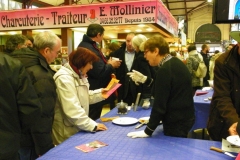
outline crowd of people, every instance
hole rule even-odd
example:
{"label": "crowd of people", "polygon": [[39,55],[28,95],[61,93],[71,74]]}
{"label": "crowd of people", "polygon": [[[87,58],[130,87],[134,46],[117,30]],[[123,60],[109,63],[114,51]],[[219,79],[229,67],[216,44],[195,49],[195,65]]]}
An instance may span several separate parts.
{"label": "crowd of people", "polygon": [[[7,39],[4,52],[0,54],[0,87],[1,120],[0,130],[2,134],[0,148],[5,148],[0,151],[0,159],[23,160],[35,159],[61,143],[79,131],[96,132],[109,130],[104,124],[95,121],[100,118],[103,106],[110,103],[114,109],[114,103],[122,101],[130,105],[135,102],[137,94],[141,93],[141,99],[154,97],[149,121],[144,130],[126,134],[132,138],[143,138],[150,137],[162,120],[165,135],[186,138],[195,121],[193,97],[196,90],[209,85],[207,80],[214,79],[214,93],[211,106],[208,124],[208,130],[211,138],[218,141],[230,135],[238,134],[237,130],[240,112],[239,89],[239,67],[240,43],[234,46],[223,54],[216,51],[213,57],[209,55],[209,44],[202,44],[202,52],[198,53],[194,44],[188,46],[188,57],[184,63],[178,58],[176,53],[170,52],[168,42],[161,36],[153,36],[149,38],[141,34],[128,33],[124,42],[121,46],[115,43],[112,47],[110,54],[106,57],[98,47],[102,40],[105,32],[103,26],[96,24],[90,24],[79,45],[68,56],[68,61],[57,71],[52,70],[50,66],[58,56],[61,50],[61,39],[55,34],[49,31],[41,32],[34,37],[19,35],[12,35]],[[117,94],[113,94],[106,100],[103,95],[107,91],[106,87],[114,75],[122,85],[117,91]],[[207,73],[205,77],[197,77],[194,71],[197,69],[200,61],[203,61],[207,68]]]}

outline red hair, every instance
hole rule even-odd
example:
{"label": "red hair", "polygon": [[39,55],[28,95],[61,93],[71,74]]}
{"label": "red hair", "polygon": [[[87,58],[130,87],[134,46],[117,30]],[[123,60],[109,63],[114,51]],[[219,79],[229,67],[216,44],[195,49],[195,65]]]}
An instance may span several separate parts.
{"label": "red hair", "polygon": [[70,65],[72,65],[76,67],[78,69],[79,69],[87,65],[87,63],[91,62],[95,62],[99,60],[99,57],[94,53],[90,50],[86,48],[80,47],[78,47],[76,51],[75,49],[74,51],[70,53],[69,57],[69,61]]}

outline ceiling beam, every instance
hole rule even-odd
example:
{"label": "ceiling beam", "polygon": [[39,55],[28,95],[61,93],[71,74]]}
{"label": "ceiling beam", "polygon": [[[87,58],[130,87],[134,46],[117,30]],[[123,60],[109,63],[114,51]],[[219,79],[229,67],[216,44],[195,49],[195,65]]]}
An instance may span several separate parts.
{"label": "ceiling beam", "polygon": [[169,4],[168,0],[166,0],[165,4],[166,2],[166,6],[168,9],[169,11]]}
{"label": "ceiling beam", "polygon": [[179,1],[175,0],[177,1],[169,1],[167,2],[166,0],[165,4],[166,2],[169,3],[177,3],[186,2],[184,1],[188,2],[192,2],[205,1],[203,0],[185,0]]}
{"label": "ceiling beam", "polygon": [[186,0],[184,0],[185,12],[185,16],[186,16],[185,20],[189,19],[188,18],[187,11],[187,7]]}
{"label": "ceiling beam", "polygon": [[[33,5],[39,7],[49,7],[54,6],[47,3],[37,0],[26,0],[24,1],[25,3],[31,1],[31,5]],[[20,3],[23,3],[23,0],[13,0]]]}
{"label": "ceiling beam", "polygon": [[204,6],[202,5],[206,4],[206,2],[204,2],[202,3],[197,6],[193,8],[189,11],[186,13],[188,14],[192,11],[200,7],[200,6]]}
{"label": "ceiling beam", "polygon": [[185,10],[190,9],[194,9],[196,7],[190,7],[186,8],[173,8],[169,10],[180,10],[187,9]]}
{"label": "ceiling beam", "polygon": [[187,15],[184,14],[176,14],[178,15],[173,15],[174,17],[185,16]]}

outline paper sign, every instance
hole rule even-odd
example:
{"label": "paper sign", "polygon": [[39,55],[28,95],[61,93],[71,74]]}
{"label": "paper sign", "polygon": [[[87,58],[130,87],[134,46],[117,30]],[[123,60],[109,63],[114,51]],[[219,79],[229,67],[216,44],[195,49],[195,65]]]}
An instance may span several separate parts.
{"label": "paper sign", "polygon": [[115,84],[119,82],[120,81],[115,78],[112,78],[107,87],[105,88],[109,90],[113,88]]}
{"label": "paper sign", "polygon": [[120,81],[115,78],[112,78],[107,87],[105,88],[109,90],[108,91],[103,93],[102,95],[105,99],[109,97],[112,93],[116,91],[121,85],[122,84],[118,83]]}
{"label": "paper sign", "polygon": [[90,152],[102,147],[109,145],[107,144],[97,140],[94,141],[86,144],[84,144],[80,145],[75,147],[75,148],[87,153],[88,152]]}
{"label": "paper sign", "polygon": [[240,147],[233,145],[226,140],[224,139],[222,139],[222,150],[229,152],[233,152],[238,153],[240,152]]}

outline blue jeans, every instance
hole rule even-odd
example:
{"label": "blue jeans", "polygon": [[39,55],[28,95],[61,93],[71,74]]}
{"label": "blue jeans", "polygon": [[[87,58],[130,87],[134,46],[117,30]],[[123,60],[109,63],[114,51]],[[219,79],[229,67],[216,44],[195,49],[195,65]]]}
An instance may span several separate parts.
{"label": "blue jeans", "polygon": [[18,152],[19,156],[19,159],[22,160],[34,160],[38,158],[38,155],[36,153],[34,148],[30,147],[21,147]]}

